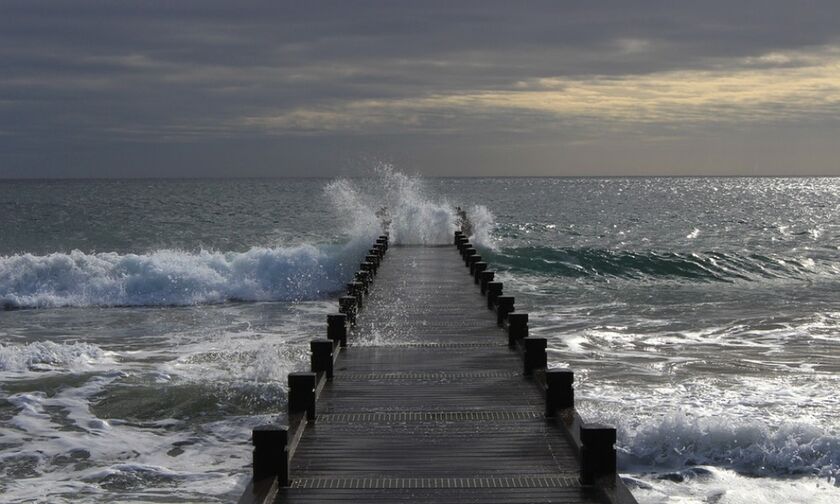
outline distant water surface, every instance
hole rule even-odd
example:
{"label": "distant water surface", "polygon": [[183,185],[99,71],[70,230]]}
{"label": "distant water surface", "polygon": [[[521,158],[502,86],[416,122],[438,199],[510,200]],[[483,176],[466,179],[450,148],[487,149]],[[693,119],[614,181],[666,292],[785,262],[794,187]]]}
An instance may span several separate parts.
{"label": "distant water surface", "polygon": [[306,367],[307,340],[322,333],[324,316],[378,229],[374,211],[386,204],[392,215],[392,235],[397,243],[448,243],[453,229],[452,206],[463,205],[474,218],[482,256],[493,264],[520,309],[530,313],[532,333],[549,338],[551,364],[575,368],[580,409],[586,418],[618,424],[621,471],[641,502],[838,502],[840,466],[840,301],[840,180],[819,178],[671,178],[415,179],[387,170],[371,179],[52,181],[0,181],[0,305],[8,309],[0,312],[0,492],[8,502],[153,501],[229,502],[239,496],[248,477],[250,428],[273,419],[285,409],[285,374]]}

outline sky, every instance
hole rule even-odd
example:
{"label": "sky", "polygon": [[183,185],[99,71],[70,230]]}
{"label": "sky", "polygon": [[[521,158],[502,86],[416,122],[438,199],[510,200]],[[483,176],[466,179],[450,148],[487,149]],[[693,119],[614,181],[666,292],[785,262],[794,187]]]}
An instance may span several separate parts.
{"label": "sky", "polygon": [[169,177],[326,176],[363,174],[372,164],[387,162],[406,172],[437,176],[696,175],[840,175],[840,2],[834,0],[568,1],[277,1],[263,2],[196,0],[130,2],[5,0],[0,3],[0,177]]}

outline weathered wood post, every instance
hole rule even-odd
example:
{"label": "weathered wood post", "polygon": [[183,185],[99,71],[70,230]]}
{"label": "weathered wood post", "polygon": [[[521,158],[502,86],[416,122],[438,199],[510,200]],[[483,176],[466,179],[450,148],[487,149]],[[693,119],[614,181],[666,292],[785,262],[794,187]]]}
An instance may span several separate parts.
{"label": "weathered wood post", "polygon": [[599,478],[616,475],[616,451],[614,447],[616,440],[616,429],[611,426],[593,423],[586,423],[580,426],[581,454],[581,483],[588,485],[594,484]]}
{"label": "weathered wood post", "polygon": [[286,427],[277,425],[261,425],[252,430],[253,458],[253,480],[256,481],[265,478],[276,477],[280,487],[288,487],[290,482],[289,465],[288,431]]}
{"label": "weathered wood post", "polygon": [[474,272],[475,264],[481,261],[482,257],[479,255],[473,255],[469,257],[468,258],[468,265],[470,269],[470,275],[474,275]]}
{"label": "weathered wood post", "polygon": [[495,275],[495,271],[489,271],[485,270],[479,274],[480,281],[480,285],[481,295],[486,295],[489,283],[493,282]]}
{"label": "weathered wood post", "polygon": [[363,283],[354,281],[347,283],[347,295],[354,296],[356,299],[356,305],[358,309],[362,309],[364,302],[364,287]]}
{"label": "weathered wood post", "polygon": [[311,372],[297,372],[288,374],[288,408],[289,416],[305,412],[307,420],[314,421],[316,417],[315,405],[316,399],[315,391],[317,383],[317,377],[315,373]]}
{"label": "weathered wood post", "polygon": [[469,265],[470,257],[471,257],[478,254],[477,250],[473,247],[468,247],[470,248],[465,249],[464,256],[465,265],[468,267]]}
{"label": "weathered wood post", "polygon": [[361,262],[360,265],[360,271],[362,271],[367,272],[371,281],[373,280],[374,272],[374,267],[372,263],[365,261],[367,262]]}
{"label": "weathered wood post", "polygon": [[509,314],[515,311],[515,296],[500,296],[502,295],[496,297],[497,326],[503,326]]}
{"label": "weathered wood post", "polygon": [[310,341],[311,359],[310,357],[311,371],[314,373],[325,373],[327,380],[332,380],[334,375],[333,360],[333,342],[328,339],[318,339]]}
{"label": "weathered wood post", "polygon": [[454,244],[457,245],[458,243],[459,237],[463,236],[463,235],[462,231],[459,230],[454,232]]}
{"label": "weathered wood post", "polygon": [[462,238],[459,244],[459,245],[458,249],[463,259],[464,256],[464,251],[471,246],[469,242],[466,238]]}
{"label": "weathered wood post", "polygon": [[343,313],[336,314],[327,314],[327,338],[332,341],[334,345],[339,345],[342,347],[347,347],[347,333],[346,326],[347,316]]}
{"label": "weathered wood post", "polygon": [[473,267],[473,271],[474,281],[475,284],[480,284],[480,274],[486,270],[489,264],[485,262],[476,262]]}
{"label": "weathered wood post", "polygon": [[355,274],[355,280],[363,284],[363,289],[365,294],[368,294],[370,286],[371,281],[370,274],[366,271],[357,271]]}
{"label": "weathered wood post", "polygon": [[343,296],[339,298],[339,312],[345,315],[348,322],[351,324],[355,325],[356,317],[356,296]]}
{"label": "weathered wood post", "polygon": [[508,327],[509,347],[514,348],[518,341],[528,337],[529,328],[528,325],[528,313],[519,313],[515,312],[508,314]]}
{"label": "weathered wood post", "polygon": [[489,282],[487,285],[487,307],[492,310],[495,308],[496,298],[502,294],[503,286],[503,282]]}
{"label": "weathered wood post", "polygon": [[525,347],[524,364],[524,375],[528,376],[532,375],[535,370],[540,369],[545,369],[547,365],[547,353],[546,355],[547,341],[545,338],[541,338],[527,337],[523,341]]}
{"label": "weathered wood post", "polygon": [[378,256],[370,254],[369,254],[365,256],[365,262],[370,263],[372,266],[373,270],[373,274],[376,275],[378,271],[378,267],[379,263]]}
{"label": "weathered wood post", "polygon": [[569,369],[548,369],[545,374],[546,382],[546,404],[545,417],[555,417],[557,410],[570,408],[574,408],[574,391],[573,387],[574,375],[573,371]]}

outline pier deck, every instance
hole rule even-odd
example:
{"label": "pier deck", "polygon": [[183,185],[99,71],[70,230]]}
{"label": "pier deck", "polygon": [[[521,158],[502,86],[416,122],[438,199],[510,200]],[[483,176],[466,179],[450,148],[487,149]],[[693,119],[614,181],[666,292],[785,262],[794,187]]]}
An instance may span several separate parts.
{"label": "pier deck", "polygon": [[546,418],[545,373],[524,377],[521,347],[509,347],[507,333],[497,325],[496,312],[490,309],[453,246],[440,247],[391,247],[379,268],[356,325],[348,334],[348,345],[334,356],[334,379],[319,379],[315,420],[302,420],[297,444],[291,443],[288,486],[278,488],[269,501],[280,503],[381,502],[448,503],[452,502],[531,503],[635,502],[614,474],[605,483],[582,485],[579,436],[570,432],[582,423],[573,408],[556,418]]}

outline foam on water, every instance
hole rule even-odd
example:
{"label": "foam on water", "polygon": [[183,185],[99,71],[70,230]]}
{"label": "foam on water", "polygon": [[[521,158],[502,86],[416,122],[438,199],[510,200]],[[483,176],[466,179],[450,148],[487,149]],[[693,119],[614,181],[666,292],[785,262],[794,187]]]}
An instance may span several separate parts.
{"label": "foam on water", "polygon": [[0,372],[7,373],[25,373],[29,371],[70,371],[74,372],[85,371],[104,364],[113,364],[115,353],[103,350],[99,346],[88,343],[78,343],[60,344],[50,341],[44,341],[20,345],[0,343]]}
{"label": "foam on water", "polygon": [[790,504],[833,504],[840,501],[840,487],[836,487],[823,479],[806,477],[798,478],[781,478],[775,479],[747,477],[730,470],[706,466],[699,466],[690,469],[664,474],[625,479],[640,504],[747,504],[776,502]]}
{"label": "foam on water", "polygon": [[365,248],[360,239],[344,245],[316,247],[309,245],[286,248],[255,247],[245,252],[233,252],[161,250],[147,254],[87,253],[76,250],[69,253],[55,253],[44,256],[28,254],[0,257],[0,304],[10,308],[52,307],[192,305],[236,300],[253,301],[316,299],[341,289],[345,280],[355,269],[355,264]]}

